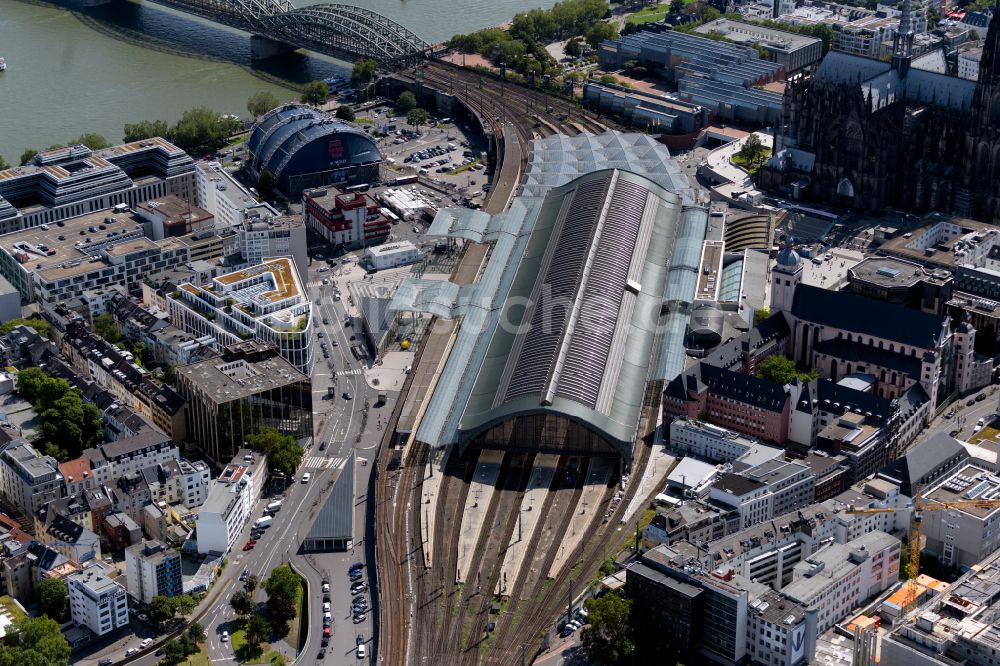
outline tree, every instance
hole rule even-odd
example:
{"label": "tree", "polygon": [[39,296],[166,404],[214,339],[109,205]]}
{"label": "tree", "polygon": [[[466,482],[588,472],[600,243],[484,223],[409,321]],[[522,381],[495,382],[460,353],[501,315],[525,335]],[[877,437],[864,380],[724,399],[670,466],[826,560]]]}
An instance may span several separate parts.
{"label": "tree", "polygon": [[26,148],[22,153],[20,157],[20,165],[24,166],[31,162],[38,153],[36,149]]}
{"label": "tree", "polygon": [[684,8],[685,4],[684,0],[671,0],[669,8],[671,14],[678,14],[682,12]]}
{"label": "tree", "polygon": [[239,590],[232,595],[230,601],[230,605],[239,616],[248,616],[253,613],[254,605],[252,598],[245,590]]}
{"label": "tree", "polygon": [[618,35],[618,30],[615,25],[601,21],[594,24],[587,32],[585,37],[588,44],[593,48],[597,48],[604,40],[615,39]]}
{"label": "tree", "polygon": [[5,335],[18,326],[22,325],[31,327],[41,336],[46,337],[50,336],[51,325],[48,321],[41,319],[34,319],[17,318],[6,321],[0,328],[0,335]]}
{"label": "tree", "polygon": [[257,185],[257,189],[263,198],[269,198],[273,195],[275,182],[275,177],[273,172],[269,169],[264,169],[258,178]]}
{"label": "tree", "polygon": [[259,91],[248,98],[246,109],[256,118],[263,115],[272,109],[276,108],[280,103],[277,97],[272,93],[268,91]]}
{"label": "tree", "polygon": [[68,605],[68,592],[66,584],[63,580],[52,578],[44,578],[39,586],[39,605],[42,614],[47,616],[56,621],[61,622],[65,616]]}
{"label": "tree", "polygon": [[178,664],[186,658],[188,653],[187,648],[182,642],[175,639],[170,639],[162,645],[163,657],[162,662],[169,664]]}
{"label": "tree", "polygon": [[754,321],[753,319],[754,326],[757,326],[770,317],[770,308],[767,306],[762,307],[762,308],[755,310],[754,315]]}
{"label": "tree", "polygon": [[197,606],[196,601],[189,594],[182,594],[176,596],[171,599],[172,600],[175,613],[185,617],[193,613]]}
{"label": "tree", "polygon": [[301,580],[287,563],[274,569],[265,583],[265,589],[268,596],[267,607],[272,620],[279,622],[285,622],[295,617],[295,601],[301,591]]}
{"label": "tree", "polygon": [[330,92],[327,84],[322,81],[314,81],[304,84],[301,95],[301,101],[305,104],[317,106],[323,104],[328,100]]}
{"label": "tree", "polygon": [[718,19],[721,17],[720,11],[714,7],[710,6],[706,6],[702,13],[702,19],[704,23],[709,23]]}
{"label": "tree", "polygon": [[797,378],[801,381],[807,382],[816,378],[818,374],[815,368],[805,372],[800,372],[796,369],[795,360],[782,355],[773,355],[768,357],[760,364],[757,376],[764,379],[784,385]]}
{"label": "tree", "polygon": [[174,127],[169,130],[167,138],[181,148],[190,152],[200,148],[211,152],[224,145],[233,126],[233,122],[223,119],[219,113],[207,107],[202,106],[190,109],[184,112],[181,118]]}
{"label": "tree", "polygon": [[417,107],[417,101],[415,96],[412,92],[407,90],[402,92],[397,99],[394,108],[395,115],[406,115],[411,110]]}
{"label": "tree", "polygon": [[413,108],[406,115],[406,120],[408,124],[418,129],[421,126],[428,122],[429,116],[425,110],[417,108]]}
{"label": "tree", "polygon": [[583,629],[581,640],[583,647],[593,657],[608,665],[623,663],[634,653],[635,646],[631,635],[630,620],[633,602],[614,592],[610,592],[600,597],[586,601],[588,613],[588,625]]}
{"label": "tree", "polygon": [[125,124],[123,129],[124,139],[125,142],[131,142],[158,137],[166,137],[169,132],[169,127],[167,122],[160,120],[149,121],[148,119],[131,124]]}
{"label": "tree", "polygon": [[253,574],[249,574],[244,581],[243,587],[245,592],[252,598],[255,592],[259,585],[259,578]]}
{"label": "tree", "polygon": [[752,133],[746,139],[740,149],[736,154],[745,164],[751,172],[759,168],[767,158],[770,150],[764,145],[756,133]]}
{"label": "tree", "polygon": [[11,641],[9,645],[0,646],[0,663],[4,666],[62,666],[69,663],[70,646],[63,636],[59,624],[51,618],[42,616],[35,618],[26,618],[13,627],[7,630],[7,640],[17,636],[17,641]]}
{"label": "tree", "polygon": [[248,645],[252,651],[257,651],[261,642],[265,641],[270,637],[272,629],[270,622],[261,615],[254,615],[249,618],[246,628],[246,634]]}
{"label": "tree", "polygon": [[206,633],[203,625],[196,621],[190,624],[186,630],[187,638],[193,643],[202,643],[206,638]]}
{"label": "tree", "polygon": [[351,122],[355,121],[355,113],[352,107],[346,104],[341,104],[337,109],[335,114],[337,118]]}
{"label": "tree", "polygon": [[351,76],[351,84],[356,87],[361,87],[366,86],[375,78],[378,68],[378,63],[373,59],[363,59],[354,63]]}
{"label": "tree", "polygon": [[92,150],[98,150],[110,147],[110,142],[103,136],[99,134],[90,132],[81,135],[69,142],[71,145],[76,144],[81,144],[86,146]]}
{"label": "tree", "polygon": [[11,168],[11,165],[4,159],[2,155],[0,155],[0,171],[5,170]]}
{"label": "tree", "polygon": [[33,403],[38,400],[41,390],[42,385],[48,376],[40,369],[36,367],[30,367],[20,371],[17,375],[17,391],[27,401]]}
{"label": "tree", "polygon": [[580,39],[574,37],[567,42],[564,48],[566,55],[573,57],[579,57],[582,53],[582,45]]}
{"label": "tree", "polygon": [[112,344],[120,342],[123,338],[111,313],[104,313],[93,319],[93,329],[95,333]]}
{"label": "tree", "polygon": [[170,386],[174,386],[174,384],[176,377],[176,365],[171,363],[167,368],[163,376],[163,382]]}
{"label": "tree", "polygon": [[148,615],[151,621],[157,624],[161,624],[170,620],[174,617],[175,607],[170,597],[158,595],[153,597],[148,605],[147,610]]}
{"label": "tree", "polygon": [[248,437],[248,442],[252,448],[261,451],[267,455],[269,472],[281,472],[287,476],[293,475],[301,462],[304,450],[291,435],[286,435],[271,427],[263,427],[259,432]]}

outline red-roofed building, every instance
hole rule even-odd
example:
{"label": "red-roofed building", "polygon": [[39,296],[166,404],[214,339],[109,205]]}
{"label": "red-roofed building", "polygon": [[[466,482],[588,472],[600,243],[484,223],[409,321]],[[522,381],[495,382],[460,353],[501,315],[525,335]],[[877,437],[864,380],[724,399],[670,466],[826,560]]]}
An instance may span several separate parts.
{"label": "red-roofed building", "polygon": [[304,215],[307,228],[318,234],[332,244],[353,247],[376,245],[386,241],[390,231],[390,222],[380,213],[378,204],[366,194],[361,192],[342,193],[333,188],[308,191],[304,192],[305,210]]}
{"label": "red-roofed building", "polygon": [[86,457],[82,457],[59,464],[60,472],[62,473],[68,496],[74,496],[85,490],[90,490],[96,486],[96,482],[90,462]]}

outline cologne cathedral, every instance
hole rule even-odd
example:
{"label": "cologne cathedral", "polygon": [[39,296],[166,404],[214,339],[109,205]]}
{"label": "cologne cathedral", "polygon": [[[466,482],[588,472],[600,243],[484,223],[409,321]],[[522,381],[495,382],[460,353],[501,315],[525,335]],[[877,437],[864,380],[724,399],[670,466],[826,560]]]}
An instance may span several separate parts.
{"label": "cologne cathedral", "polygon": [[784,192],[795,198],[846,206],[858,210],[876,212],[891,208],[916,211],[936,210],[988,222],[1000,222],[1000,35],[996,19],[991,23],[984,45],[978,82],[947,75],[941,51],[913,57],[912,9],[906,0],[889,62],[830,51],[815,72],[790,79],[785,94],[782,127],[776,132],[775,153],[760,173],[760,186],[766,190]]}

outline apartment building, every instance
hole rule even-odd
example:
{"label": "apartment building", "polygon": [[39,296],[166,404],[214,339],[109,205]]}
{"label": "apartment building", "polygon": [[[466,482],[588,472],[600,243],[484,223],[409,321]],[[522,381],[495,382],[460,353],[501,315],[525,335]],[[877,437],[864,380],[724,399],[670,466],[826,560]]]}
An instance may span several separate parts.
{"label": "apartment building", "polygon": [[136,599],[147,604],[156,596],[174,597],[182,594],[181,555],[162,542],[154,540],[147,540],[124,549],[128,592]]}
{"label": "apartment building", "polygon": [[207,498],[196,514],[196,535],[198,552],[202,554],[224,554],[230,550],[250,518],[255,504],[260,498],[267,475],[267,456],[247,449],[241,449],[212,484]]}
{"label": "apartment building", "polygon": [[67,577],[66,581],[69,594],[69,605],[72,618],[78,625],[86,627],[97,636],[103,636],[129,624],[127,593],[125,588],[111,579],[104,567],[98,564],[92,564],[84,569]]}
{"label": "apartment building", "polygon": [[0,489],[7,500],[27,515],[34,515],[42,505],[49,501],[63,496],[65,489],[57,461],[49,456],[43,456],[28,443],[22,440],[16,440],[8,445],[0,454]]}

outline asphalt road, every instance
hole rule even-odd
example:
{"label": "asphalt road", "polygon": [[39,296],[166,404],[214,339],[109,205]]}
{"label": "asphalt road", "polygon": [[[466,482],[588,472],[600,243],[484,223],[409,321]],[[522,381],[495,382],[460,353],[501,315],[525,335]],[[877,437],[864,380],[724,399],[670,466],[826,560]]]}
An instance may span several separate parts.
{"label": "asphalt road", "polygon": [[[355,359],[350,351],[351,328],[344,328],[345,302],[333,300],[334,286],[321,284],[323,279],[334,277],[337,270],[318,272],[327,263],[314,260],[309,268],[308,289],[318,311],[314,326],[325,335],[315,343],[316,361],[313,374],[315,436],[292,483],[281,496],[284,502],[273,523],[251,551],[243,551],[253,523],[275,497],[262,498],[228,557],[229,563],[213,587],[211,608],[198,608],[206,632],[208,656],[213,664],[236,664],[231,644],[221,640],[223,630],[233,633],[235,614],[228,602],[234,592],[242,588],[239,575],[246,570],[264,580],[273,568],[290,560],[309,583],[309,614],[308,641],[298,663],[362,664],[368,662],[356,659],[356,637],[362,634],[371,655],[371,618],[357,625],[352,622],[350,586],[346,571],[353,562],[360,562],[367,567],[375,565],[364,538],[368,482],[376,450],[382,435],[379,415],[389,415],[399,394],[389,391],[387,405],[374,407],[379,391],[368,388],[360,369],[368,362]],[[300,554],[301,544],[322,507],[332,485],[341,473],[355,473],[355,549],[346,553]],[[142,627],[135,635],[122,638],[100,652],[74,662],[88,666],[107,656],[121,663],[128,648],[135,647],[152,632]],[[330,581],[334,631],[323,661],[318,660],[322,637],[322,580]],[[129,662],[138,666],[154,666],[160,658],[152,653]],[[323,340],[330,342],[330,360],[324,359],[319,344]],[[345,468],[352,451],[357,456],[354,470]],[[334,382],[338,388],[334,397],[327,398],[327,387]],[[309,483],[300,483],[304,472],[312,474]],[[341,397],[345,390],[352,394],[351,401]],[[318,450],[322,441],[329,442],[325,451]],[[261,590],[257,599],[262,602],[265,596]]]}

